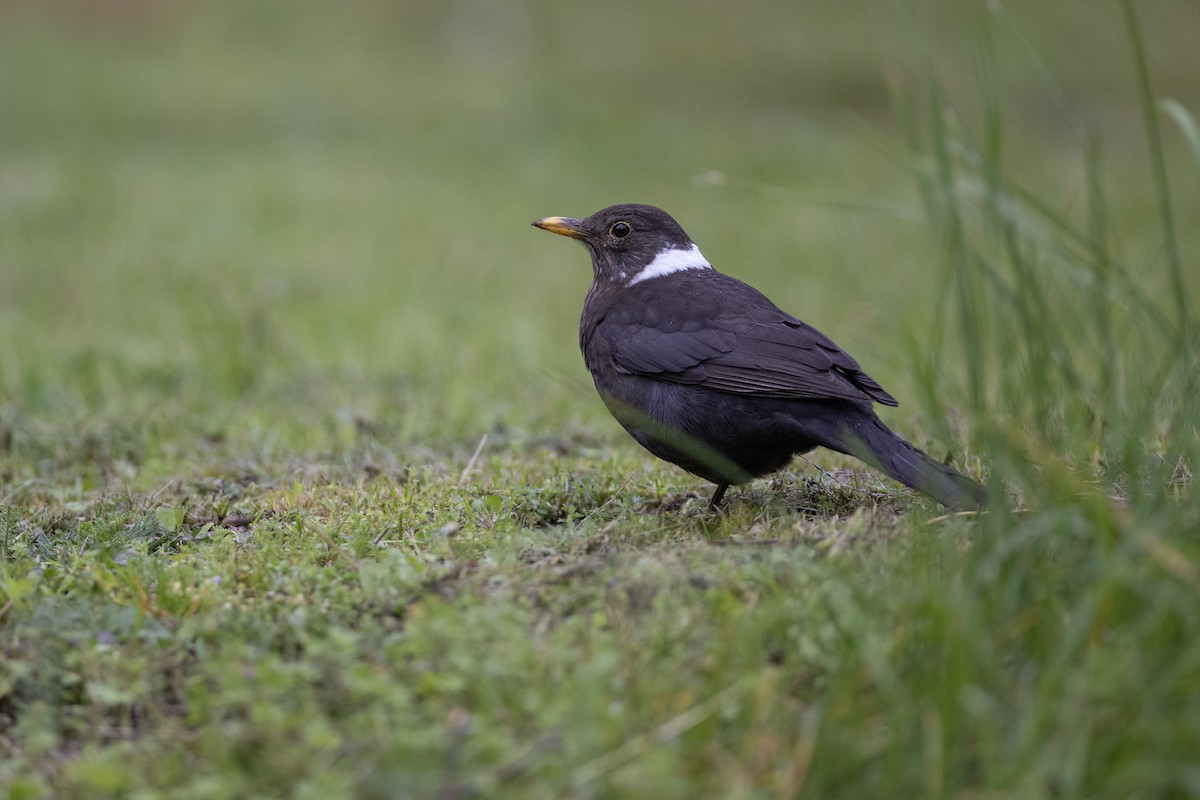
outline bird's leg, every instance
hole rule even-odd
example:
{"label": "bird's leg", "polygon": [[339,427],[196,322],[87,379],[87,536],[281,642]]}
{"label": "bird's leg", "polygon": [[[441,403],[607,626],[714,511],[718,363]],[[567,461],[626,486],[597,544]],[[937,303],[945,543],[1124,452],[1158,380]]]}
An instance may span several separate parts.
{"label": "bird's leg", "polygon": [[709,509],[714,510],[718,508],[730,484],[726,481],[723,481],[718,484],[709,504]]}

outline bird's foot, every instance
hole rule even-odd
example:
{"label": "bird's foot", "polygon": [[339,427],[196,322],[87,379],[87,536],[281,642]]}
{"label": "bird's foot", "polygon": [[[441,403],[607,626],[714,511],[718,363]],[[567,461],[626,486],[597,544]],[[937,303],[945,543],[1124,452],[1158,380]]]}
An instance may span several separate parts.
{"label": "bird's foot", "polygon": [[719,511],[721,502],[730,484],[724,481],[719,483],[710,501],[709,506],[709,511]]}

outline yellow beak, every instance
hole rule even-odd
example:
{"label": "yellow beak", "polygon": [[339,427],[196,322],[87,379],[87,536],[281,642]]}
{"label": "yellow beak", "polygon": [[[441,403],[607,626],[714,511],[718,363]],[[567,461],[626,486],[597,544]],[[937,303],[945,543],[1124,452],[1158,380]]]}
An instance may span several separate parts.
{"label": "yellow beak", "polygon": [[557,234],[577,239],[584,239],[584,234],[580,227],[581,220],[573,218],[556,216],[539,219],[533,222],[532,225],[541,229]]}

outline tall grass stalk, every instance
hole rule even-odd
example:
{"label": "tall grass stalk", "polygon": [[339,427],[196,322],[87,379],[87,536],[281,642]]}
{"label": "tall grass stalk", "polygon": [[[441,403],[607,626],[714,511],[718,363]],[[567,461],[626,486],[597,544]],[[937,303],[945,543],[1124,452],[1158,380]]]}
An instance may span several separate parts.
{"label": "tall grass stalk", "polygon": [[[1158,111],[1150,79],[1149,68],[1139,21],[1132,0],[1122,0],[1121,4],[1125,19],[1138,79],[1139,93],[1142,108],[1155,189],[1158,201],[1167,266],[1174,291],[1179,326],[1185,332],[1190,331],[1189,307],[1173,207],[1168,183],[1166,162],[1158,122]],[[1187,347],[1189,339],[1185,335],[1181,342]]]}

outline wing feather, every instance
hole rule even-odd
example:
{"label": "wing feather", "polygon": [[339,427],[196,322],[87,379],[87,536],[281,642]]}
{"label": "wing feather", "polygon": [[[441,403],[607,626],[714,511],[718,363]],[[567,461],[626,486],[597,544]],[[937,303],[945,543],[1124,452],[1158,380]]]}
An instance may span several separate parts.
{"label": "wing feather", "polygon": [[757,321],[723,315],[705,320],[704,324],[665,322],[652,318],[609,320],[598,332],[607,339],[616,369],[629,374],[638,374],[682,384],[700,385],[723,391],[781,398],[871,400],[894,406],[897,402],[824,334],[770,305]]}

